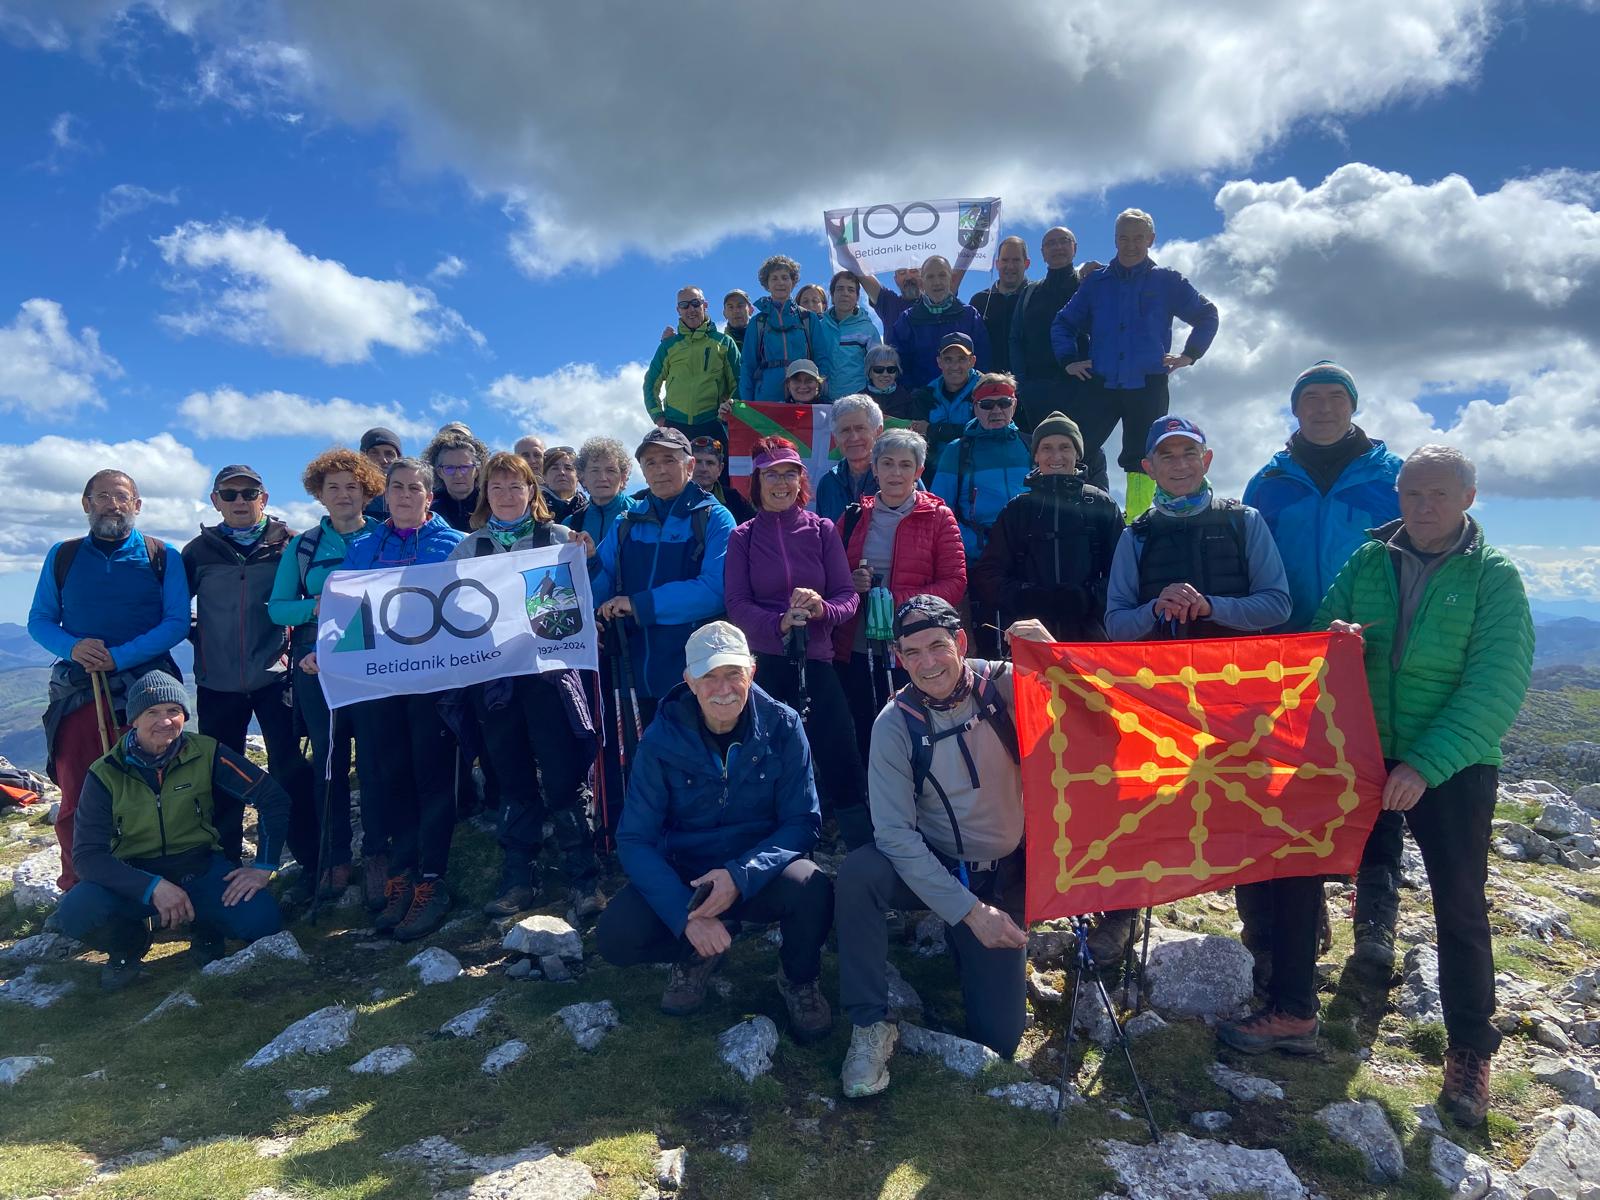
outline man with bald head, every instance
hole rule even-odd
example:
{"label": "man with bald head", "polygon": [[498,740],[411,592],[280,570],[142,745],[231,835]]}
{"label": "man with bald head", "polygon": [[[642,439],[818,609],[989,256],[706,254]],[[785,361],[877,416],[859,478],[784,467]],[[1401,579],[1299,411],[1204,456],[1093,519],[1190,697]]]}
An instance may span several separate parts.
{"label": "man with bald head", "polygon": [[996,280],[994,284],[973,296],[970,303],[984,321],[991,343],[991,371],[1010,372],[1010,337],[1013,320],[1022,290],[1027,284],[1026,271],[1030,264],[1024,239],[1012,235],[1001,241],[995,255]]}

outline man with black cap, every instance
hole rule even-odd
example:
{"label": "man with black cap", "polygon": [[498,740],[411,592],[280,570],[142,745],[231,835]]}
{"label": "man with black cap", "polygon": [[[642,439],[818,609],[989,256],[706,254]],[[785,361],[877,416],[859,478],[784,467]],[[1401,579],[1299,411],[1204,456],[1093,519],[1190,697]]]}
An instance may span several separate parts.
{"label": "man with black cap", "polygon": [[[190,712],[182,683],[162,671],[150,671],[134,682],[127,693],[128,733],[89,769],[76,815],[76,862],[81,882],[64,896],[48,927],[108,953],[100,984],[107,991],[125,987],[137,978],[154,929],[193,924],[191,958],[198,967],[224,954],[227,937],[250,942],[278,931],[283,926],[277,904],[268,888],[284,844],[290,799],[269,775],[213,738],[184,731]],[[258,810],[257,857],[249,867],[241,863],[243,808],[247,803]]]}
{"label": "man with black cap", "polygon": [[[386,474],[388,467],[404,455],[399,436],[385,427],[374,427],[363,433],[358,448],[377,468],[381,474]],[[366,506],[365,514],[380,520],[387,520],[388,514],[385,492],[380,492]]]}
{"label": "man with black cap", "polygon": [[[287,630],[270,619],[267,608],[280,558],[294,533],[280,520],[264,513],[269,497],[261,475],[246,464],[225,466],[216,475],[209,499],[223,521],[206,527],[182,549],[182,561],[196,605],[192,631],[199,725],[211,737],[241,755],[252,716],[257,720],[266,746],[269,770],[295,801],[291,829],[292,852],[305,871],[304,886],[309,889],[319,881],[316,814],[311,811],[311,778],[294,729]],[[327,885],[331,895],[341,893],[349,881],[347,868]]]}
{"label": "man with black cap", "polygon": [[957,439],[975,415],[972,396],[983,374],[979,369],[973,339],[965,333],[953,332],[945,335],[939,343],[936,359],[939,374],[912,397],[912,407],[919,417],[927,422],[925,436],[928,446],[928,457],[925,481],[930,482],[945,446]]}
{"label": "man with black cap", "polygon": [[[901,604],[894,618],[895,651],[911,682],[879,713],[872,730],[868,790],[875,841],[852,852],[841,866],[835,886],[841,1003],[852,1024],[852,1040],[842,1071],[843,1092],[850,1099],[876,1095],[890,1083],[887,1067],[899,1034],[888,1018],[888,910],[927,907],[944,921],[961,977],[967,1036],[1009,1057],[1020,1042],[1025,1016],[1025,972],[1023,814],[1017,742],[1012,716],[1013,682],[1011,664],[967,658],[967,636],[954,606],[926,593]],[[1011,626],[1009,636],[1051,640],[1038,621]]]}

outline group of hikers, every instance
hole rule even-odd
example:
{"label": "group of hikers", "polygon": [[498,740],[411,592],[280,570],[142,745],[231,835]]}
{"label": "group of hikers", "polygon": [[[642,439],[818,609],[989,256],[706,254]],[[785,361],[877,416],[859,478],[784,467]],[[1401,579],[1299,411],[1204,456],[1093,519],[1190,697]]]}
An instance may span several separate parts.
{"label": "group of hikers", "polygon": [[[1432,888],[1447,1042],[1442,1103],[1461,1122],[1483,1121],[1498,1034],[1485,883],[1501,738],[1517,712],[1531,671],[1532,623],[1519,575],[1471,516],[1476,470],[1458,449],[1429,444],[1402,460],[1354,423],[1360,394],[1350,371],[1323,360],[1286,383],[1294,428],[1237,499],[1216,495],[1207,479],[1218,445],[1195,421],[1168,413],[1167,377],[1205,354],[1219,314],[1181,275],[1152,262],[1153,220],[1134,209],[1116,218],[1114,259],[1078,269],[1070,230],[1044,234],[1045,277],[1031,281],[1021,239],[999,244],[995,283],[965,304],[954,295],[962,273],[938,257],[884,284],[841,270],[824,293],[780,255],[760,267],[761,301],[730,291],[718,331],[699,288],[685,287],[645,380],[652,430],[631,450],[610,436],[550,449],[535,434],[493,454],[464,424],[448,423],[416,457],[385,428],[313,457],[300,482],[327,515],[298,534],[267,513],[266,481],[243,463],[219,470],[209,497],[220,517],[179,551],[137,530],[140,490],[125,470],[99,469],[83,488],[88,535],[53,546],[41,570],[28,631],[57,657],[46,716],[52,775],[60,784],[61,901],[53,927],[106,952],[105,988],[133,983],[156,930],[189,924],[198,962],[282,927],[281,910],[360,888],[379,930],[405,942],[437,931],[452,907],[446,876],[454,826],[481,802],[494,810],[502,864],[488,916],[508,917],[545,903],[556,863],[570,920],[597,917],[596,945],[610,963],[671,963],[663,1010],[691,1013],[744,925],[780,925],[778,985],[797,1041],[826,1037],[835,1019],[818,983],[826,938],[836,930],[841,1004],[852,1031],[841,1084],[850,1098],[882,1092],[899,1032],[889,1016],[889,913],[926,908],[943,921],[962,989],[967,1036],[1010,1057],[1025,1023],[1024,823],[1008,642],[1196,639],[1326,629],[1359,635],[1388,776],[1356,881],[1354,965],[1386,987],[1392,979],[1403,829],[1413,832]],[[567,544],[586,555],[605,648],[599,673],[559,671],[357,703],[330,715],[317,676],[317,601],[329,575]],[[1216,1034],[1237,1051],[1314,1052],[1319,1038],[1316,959],[1330,947],[1323,878],[1309,875],[1244,885],[1235,894],[1262,1005]],[[838,464],[813,481],[795,444],[779,436],[756,441],[746,492],[727,475],[728,415],[738,399],[829,403]],[[1099,913],[1087,941],[1094,962],[1114,964],[1133,935],[1135,912]],[[1129,513],[1106,491],[1103,446],[1120,423]],[[194,643],[195,713],[170,652]],[[242,753],[252,716],[266,744],[266,771]],[[242,861],[244,805],[257,810],[254,861]],[[834,877],[813,859],[820,843],[846,852]],[[1170,353],[1173,317],[1191,326],[1181,354]],[[275,894],[285,847],[301,869]],[[613,851],[626,884],[603,893]],[[887,336],[858,307],[865,292]]]}

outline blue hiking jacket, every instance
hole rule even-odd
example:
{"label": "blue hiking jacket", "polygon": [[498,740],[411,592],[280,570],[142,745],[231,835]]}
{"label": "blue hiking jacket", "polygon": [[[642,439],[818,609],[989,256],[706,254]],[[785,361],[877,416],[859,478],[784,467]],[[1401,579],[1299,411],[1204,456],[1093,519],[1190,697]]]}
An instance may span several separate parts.
{"label": "blue hiking jacket", "polygon": [[1207,351],[1218,330],[1218,310],[1177,271],[1159,267],[1149,258],[1130,270],[1115,260],[1083,281],[1051,325],[1051,345],[1062,366],[1078,360],[1080,336],[1088,339],[1093,373],[1110,389],[1144,388],[1147,376],[1167,373],[1162,359],[1172,350],[1172,318],[1176,317],[1191,325],[1182,353],[1197,361]]}
{"label": "blue hiking jacket", "polygon": [[158,585],[142,533],[135,528],[108,557],[87,535],[78,550],[59,592],[53,575],[61,543],[52,546],[45,556],[26,626],[33,640],[59,659],[70,660],[73,647],[85,636],[102,639],[119,672],[157,658],[189,636],[190,594],[180,552],[168,543],[163,581]]}
{"label": "blue hiking jacket", "polygon": [[970,370],[966,383],[953,396],[946,392],[942,373],[937,372],[924,389],[917,394],[917,403],[928,425],[925,437],[928,444],[928,458],[925,475],[929,480],[936,469],[945,446],[959,438],[966,427],[975,417],[971,394],[981,377],[981,372],[975,368]]}
{"label": "blue hiking jacket", "polygon": [[[969,566],[978,559],[988,541],[989,531],[1007,502],[1024,491],[1024,481],[1033,467],[1027,443],[1014,423],[998,429],[986,429],[974,418],[965,428],[960,439],[947,445],[941,454],[931,488],[954,512],[959,526]],[[967,470],[961,471],[963,448],[966,452]]]}
{"label": "blue hiking jacket", "polygon": [[823,377],[826,394],[834,394],[831,384],[834,336],[824,320],[797,305],[792,298],[780,307],[769,295],[757,300],[741,349],[739,398],[754,402],[784,402],[785,370],[790,362],[805,358],[812,359]]}
{"label": "blue hiking jacket", "polygon": [[438,513],[433,513],[420,529],[404,532],[398,530],[387,520],[346,541],[346,553],[341,569],[350,570],[380,569],[445,561],[465,535],[450,525]]}
{"label": "blue hiking jacket", "polygon": [[618,854],[628,879],[672,932],[682,935],[692,892],[686,881],[718,867],[728,870],[743,899],[753,897],[789,864],[812,849],[820,833],[820,808],[814,785],[811,752],[797,713],[753,685],[737,738],[724,760],[704,734],[697,700],[682,681],[665,698],[636,750],[617,838]]}
{"label": "blue hiking jacket", "polygon": [[940,341],[951,332],[965,333],[973,342],[979,372],[990,370],[991,348],[987,327],[977,309],[958,300],[939,313],[932,312],[921,300],[896,318],[887,340],[899,352],[903,373],[913,379],[940,374],[937,356]]}
{"label": "blue hiking jacket", "polygon": [[1371,449],[1351,462],[1325,496],[1287,449],[1281,450],[1249,480],[1242,501],[1259,511],[1275,539],[1287,577],[1294,608],[1283,629],[1296,632],[1309,629],[1316,610],[1349,557],[1368,539],[1368,531],[1400,517],[1396,482],[1403,461],[1374,438]]}
{"label": "blue hiking jacket", "polygon": [[[726,508],[691,481],[661,515],[662,503],[648,494],[616,520],[595,554],[592,584],[596,606],[617,595],[628,595],[635,611],[628,629],[628,647],[638,691],[651,698],[664,697],[683,677],[686,641],[695,627],[724,613],[724,568],[728,538],[736,523]],[[701,554],[694,534],[695,510],[710,510],[704,518],[705,538]]]}
{"label": "blue hiking jacket", "polygon": [[827,327],[832,337],[832,372],[826,383],[828,396],[834,399],[863,392],[867,381],[865,359],[868,349],[882,341],[877,327],[865,311],[860,308],[842,320],[831,306],[823,316],[823,325]]}

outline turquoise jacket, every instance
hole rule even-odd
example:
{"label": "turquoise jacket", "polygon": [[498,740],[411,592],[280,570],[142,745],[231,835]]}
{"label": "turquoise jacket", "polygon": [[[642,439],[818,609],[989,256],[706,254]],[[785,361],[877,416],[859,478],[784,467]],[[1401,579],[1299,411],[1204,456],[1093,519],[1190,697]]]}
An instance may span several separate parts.
{"label": "turquoise jacket", "polygon": [[867,381],[865,362],[867,350],[883,341],[877,327],[863,309],[859,309],[842,320],[831,306],[823,316],[823,325],[829,329],[834,340],[832,372],[827,381],[827,395],[833,399],[863,392]]}
{"label": "turquoise jacket", "polygon": [[1024,491],[1024,481],[1033,466],[1026,441],[1013,423],[998,429],[985,429],[976,418],[967,424],[960,438],[943,448],[930,489],[955,512],[969,566],[982,554],[992,527],[1007,502]]}

